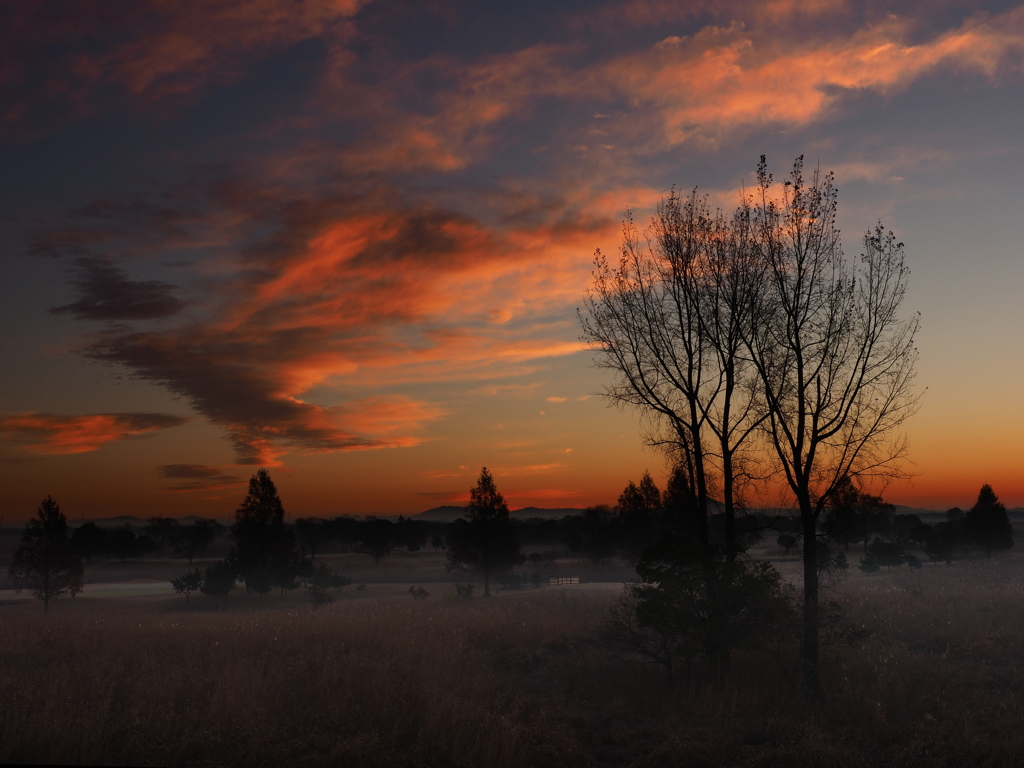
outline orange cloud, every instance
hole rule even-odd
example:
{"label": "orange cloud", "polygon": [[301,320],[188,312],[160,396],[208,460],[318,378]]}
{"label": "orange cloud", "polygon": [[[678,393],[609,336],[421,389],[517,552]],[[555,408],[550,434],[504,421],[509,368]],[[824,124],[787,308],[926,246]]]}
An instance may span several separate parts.
{"label": "orange cloud", "polygon": [[46,455],[76,454],[94,451],[107,443],[128,438],[149,435],[161,430],[185,423],[186,419],[165,414],[149,413],[115,413],[74,416],[62,416],[39,413],[24,413],[0,418],[0,433],[5,439],[28,443],[27,450]]}
{"label": "orange cloud", "polygon": [[775,35],[769,36],[736,22],[727,27],[707,27],[689,37],[668,36],[650,50],[607,60],[590,71],[590,94],[606,90],[610,86],[639,109],[652,109],[661,121],[664,141],[673,146],[695,137],[714,138],[718,133],[768,123],[802,124],[825,117],[839,104],[845,91],[871,90],[886,94],[898,92],[926,73],[945,67],[996,76],[1002,70],[1020,70],[1020,56],[1024,49],[1024,9],[1018,8],[996,17],[981,15],[968,19],[959,27],[920,44],[909,43],[911,24],[894,16],[844,37],[803,41]]}

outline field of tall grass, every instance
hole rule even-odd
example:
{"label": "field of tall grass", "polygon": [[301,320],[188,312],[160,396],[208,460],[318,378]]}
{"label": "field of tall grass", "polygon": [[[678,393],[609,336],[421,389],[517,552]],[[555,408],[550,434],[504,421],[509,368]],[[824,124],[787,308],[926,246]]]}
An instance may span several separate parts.
{"label": "field of tall grass", "polygon": [[810,713],[780,669],[761,653],[737,653],[725,683],[669,688],[662,673],[613,652],[600,633],[617,592],[567,588],[507,593],[490,600],[456,600],[435,590],[430,599],[348,597],[316,612],[302,599],[259,601],[233,595],[228,611],[163,597],[133,602],[64,600],[44,617],[34,603],[0,606],[0,762],[131,765],[662,766],[682,765],[819,766],[1024,765],[1024,568],[1019,558],[852,576],[834,593],[857,639],[827,647],[823,655],[824,706]]}
{"label": "field of tall grass", "polygon": [[809,712],[779,666],[760,653],[736,653],[731,674],[723,683],[669,688],[661,671],[618,655],[601,634],[617,590],[549,589],[504,593],[490,600],[454,600],[438,585],[426,601],[395,595],[368,599],[353,593],[316,612],[302,599],[260,601],[233,595],[229,610],[214,610],[201,601],[188,608],[180,597],[131,602],[60,600],[46,618],[33,603],[0,606],[0,762],[163,765],[590,766],[747,765],[751,766],[1024,765],[1024,562],[1012,557],[850,577],[833,593],[852,632],[823,652],[824,706]]}

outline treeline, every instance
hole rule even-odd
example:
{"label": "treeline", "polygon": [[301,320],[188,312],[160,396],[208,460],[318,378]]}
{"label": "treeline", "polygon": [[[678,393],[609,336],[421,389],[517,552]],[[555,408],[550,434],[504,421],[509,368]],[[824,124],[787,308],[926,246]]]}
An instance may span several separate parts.
{"label": "treeline", "polygon": [[190,524],[184,524],[172,518],[151,517],[138,534],[130,524],[113,528],[102,527],[93,522],[84,523],[74,530],[70,537],[71,550],[87,562],[100,558],[115,558],[121,560],[150,556],[159,557],[168,550],[187,558],[190,564],[194,557],[203,554],[216,537],[225,531],[224,526],[214,520],[200,519]]}
{"label": "treeline", "polygon": [[[601,566],[617,561],[631,563],[664,532],[681,532],[696,525],[687,515],[687,499],[670,483],[664,492],[660,490],[647,472],[638,485],[630,480],[615,505],[598,505],[560,519],[535,517],[509,520],[515,538],[522,546],[554,548],[561,554]],[[419,520],[407,517],[390,518],[340,516],[332,518],[300,518],[291,523],[281,523],[280,536],[296,548],[299,554],[315,560],[318,555],[333,553],[365,553],[377,562],[394,553],[438,552],[448,550],[456,521]],[[152,517],[136,531],[130,524],[110,529],[88,521],[73,531],[70,538],[72,551],[87,563],[95,559],[157,557],[172,554],[192,560],[203,555],[218,536],[227,536],[235,542],[238,524],[228,527],[207,518],[188,523],[166,517]],[[760,539],[763,527],[772,521],[750,514],[740,522],[740,539],[745,546]],[[713,533],[724,537],[724,514],[710,515]]]}
{"label": "treeline", "polygon": [[[863,556],[858,566],[865,573],[900,566],[921,567],[921,560],[911,549],[915,547],[932,562],[952,564],[953,560],[966,558],[974,546],[991,557],[993,552],[1012,548],[1014,543],[1012,527],[1006,509],[988,484],[981,488],[975,505],[968,511],[955,507],[946,512],[945,519],[932,525],[924,522],[917,514],[896,514],[894,506],[858,489],[852,481],[846,481],[830,501],[819,523],[817,546],[826,548],[821,559],[823,568],[834,566],[846,567],[845,552],[849,552],[852,545],[862,545]],[[782,531],[776,543],[788,552],[800,544],[799,526],[781,523],[776,526]]]}

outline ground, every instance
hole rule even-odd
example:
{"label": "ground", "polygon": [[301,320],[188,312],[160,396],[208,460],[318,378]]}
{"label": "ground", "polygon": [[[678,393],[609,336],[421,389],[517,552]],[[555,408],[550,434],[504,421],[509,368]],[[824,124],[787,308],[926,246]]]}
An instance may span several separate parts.
{"label": "ground", "polygon": [[[608,645],[602,631],[622,586],[615,580],[556,588],[500,590],[492,600],[458,600],[440,553],[394,554],[377,566],[363,554],[329,554],[324,559],[354,579],[333,604],[315,611],[305,595],[246,597],[241,587],[219,605],[199,594],[187,605],[167,581],[188,569],[187,562],[167,559],[89,565],[86,589],[78,598],[58,600],[45,618],[37,600],[0,591],[0,762],[185,765],[353,764],[414,766],[927,765],[1024,765],[1024,556],[1011,552],[996,558],[865,575],[855,569],[827,595],[837,603],[846,628],[823,652],[824,704],[809,711],[788,671],[796,649],[783,648],[782,666],[762,651],[740,652],[725,681],[669,686],[662,671],[621,655]],[[562,559],[555,568],[564,575],[596,576],[583,565]],[[410,585],[424,586],[431,597],[416,601],[406,594]],[[798,560],[775,557],[783,571],[794,575]]]}

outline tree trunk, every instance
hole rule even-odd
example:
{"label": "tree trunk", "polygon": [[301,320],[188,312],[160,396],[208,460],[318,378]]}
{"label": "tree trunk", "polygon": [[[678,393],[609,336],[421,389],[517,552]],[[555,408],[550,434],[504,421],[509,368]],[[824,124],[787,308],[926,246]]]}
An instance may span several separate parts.
{"label": "tree trunk", "polygon": [[732,454],[723,444],[723,499],[725,511],[725,522],[726,552],[727,562],[731,564],[735,561],[738,551],[735,517],[735,504],[733,492],[733,475]]}
{"label": "tree trunk", "polygon": [[818,549],[816,543],[816,528],[814,516],[809,499],[800,499],[802,528],[804,540],[803,559],[804,594],[802,660],[804,695],[806,700],[811,703],[820,700],[822,694],[819,673],[819,633],[820,625],[818,585]]}

